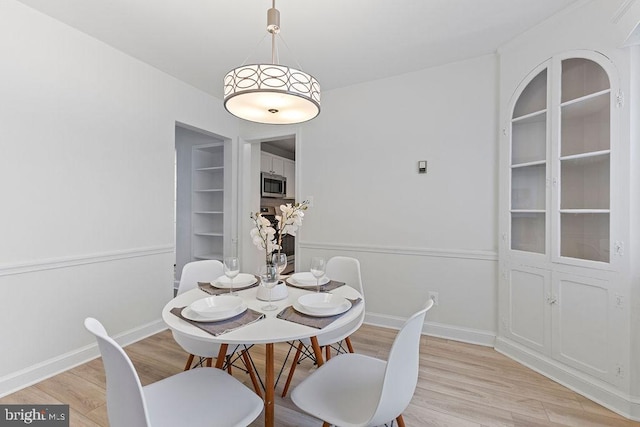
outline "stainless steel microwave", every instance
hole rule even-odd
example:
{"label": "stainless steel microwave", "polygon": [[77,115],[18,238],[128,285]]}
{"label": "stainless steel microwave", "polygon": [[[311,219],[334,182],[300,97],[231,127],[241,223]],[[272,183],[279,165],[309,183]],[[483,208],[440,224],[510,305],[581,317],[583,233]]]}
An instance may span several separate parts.
{"label": "stainless steel microwave", "polygon": [[286,178],[283,176],[262,172],[261,175],[261,196],[263,197],[284,198],[286,195]]}

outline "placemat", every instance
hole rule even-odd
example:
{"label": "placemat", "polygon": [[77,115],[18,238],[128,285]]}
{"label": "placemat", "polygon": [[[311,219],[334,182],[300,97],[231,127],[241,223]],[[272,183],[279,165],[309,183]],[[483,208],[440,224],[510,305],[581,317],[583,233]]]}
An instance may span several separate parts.
{"label": "placemat", "polygon": [[[323,285],[320,285],[320,292],[328,292],[335,289],[345,285],[345,283],[332,280]],[[291,282],[289,278],[285,279],[285,283],[289,286],[301,289],[310,290],[316,291],[316,286],[302,286]]]}
{"label": "placemat", "polygon": [[308,326],[319,329],[321,329],[327,326],[337,319],[351,310],[355,306],[362,301],[361,297],[356,299],[348,299],[352,304],[351,308],[343,313],[332,316],[324,317],[317,317],[304,314],[297,311],[290,305],[277,314],[277,318]]}
{"label": "placemat", "polygon": [[193,321],[182,316],[182,310],[186,307],[174,307],[169,311],[173,314],[187,322],[215,336],[218,336],[255,322],[264,318],[265,314],[249,309],[238,315],[225,320],[210,322],[199,322]]}
{"label": "placemat", "polygon": [[[209,282],[198,282],[198,287],[205,292],[209,294],[214,295],[228,294],[231,290],[228,288],[219,288],[214,286]],[[261,278],[257,277],[257,282],[250,285],[236,287],[236,286],[233,287],[233,291],[239,291],[249,289],[258,286],[260,283],[260,279]]]}

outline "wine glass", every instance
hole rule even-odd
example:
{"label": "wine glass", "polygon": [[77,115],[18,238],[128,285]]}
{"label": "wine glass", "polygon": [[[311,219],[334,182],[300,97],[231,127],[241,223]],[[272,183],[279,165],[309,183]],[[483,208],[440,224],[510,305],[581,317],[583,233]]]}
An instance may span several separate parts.
{"label": "wine glass", "polygon": [[282,253],[274,253],[272,256],[272,263],[277,266],[279,275],[281,275],[287,265],[287,258],[286,254]]}
{"label": "wine glass", "polygon": [[228,257],[224,259],[224,273],[230,280],[230,289],[229,293],[232,295],[236,295],[233,291],[233,281],[235,277],[239,274],[239,261],[237,257]]}
{"label": "wine glass", "polygon": [[316,278],[317,292],[320,292],[320,278],[324,276],[325,272],[326,264],[324,258],[318,257],[313,257],[311,260],[311,264],[310,271],[312,275]]}
{"label": "wine glass", "polygon": [[260,276],[262,285],[269,290],[268,303],[267,305],[261,307],[262,310],[267,311],[272,311],[277,309],[278,307],[271,302],[272,296],[272,290],[278,282],[278,266],[272,264],[261,267]]}

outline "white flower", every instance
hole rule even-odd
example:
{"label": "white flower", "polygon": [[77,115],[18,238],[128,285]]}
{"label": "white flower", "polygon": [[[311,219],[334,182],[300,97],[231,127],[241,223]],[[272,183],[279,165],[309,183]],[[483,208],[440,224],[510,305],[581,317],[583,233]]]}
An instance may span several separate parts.
{"label": "white flower", "polygon": [[265,250],[266,262],[270,262],[270,254],[275,251],[281,249],[282,245],[282,236],[287,234],[295,236],[297,231],[301,226],[304,213],[308,206],[308,202],[305,201],[301,203],[281,205],[280,208],[282,215],[276,216],[277,224],[277,229],[279,230],[277,242],[275,238],[276,234],[276,230],[271,225],[270,221],[263,217],[260,213],[252,214],[251,217],[255,224],[255,228],[250,231],[250,236],[254,245],[260,250]]}

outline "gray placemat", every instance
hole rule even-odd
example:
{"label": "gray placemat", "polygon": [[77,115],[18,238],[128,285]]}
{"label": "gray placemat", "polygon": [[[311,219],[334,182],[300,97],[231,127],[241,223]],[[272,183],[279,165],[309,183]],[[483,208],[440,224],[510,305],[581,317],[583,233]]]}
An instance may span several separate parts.
{"label": "gray placemat", "polygon": [[[323,285],[320,285],[320,292],[328,292],[335,289],[345,285],[345,283],[332,280]],[[304,286],[298,285],[294,283],[289,278],[285,279],[285,283],[289,286],[301,289],[310,290],[316,291],[316,286]]]}
{"label": "gray placemat", "polygon": [[[229,294],[230,291],[229,288],[219,288],[212,285],[211,282],[198,282],[198,287],[205,292],[211,295],[218,295]],[[239,291],[252,288],[258,286],[260,283],[260,278],[256,276],[257,282],[250,285],[243,286],[233,287],[233,291]]]}
{"label": "gray placemat", "polygon": [[231,318],[219,321],[209,322],[198,322],[185,318],[182,314],[182,310],[187,307],[174,307],[169,311],[173,314],[187,322],[215,336],[223,334],[258,321],[264,318],[265,314],[249,309],[242,313]]}
{"label": "gray placemat", "polygon": [[352,305],[350,309],[344,312],[333,316],[323,317],[310,316],[297,311],[290,305],[277,314],[277,318],[315,328],[321,329],[327,326],[340,317],[348,312],[359,303],[363,300],[361,297],[356,299],[348,299]]}

